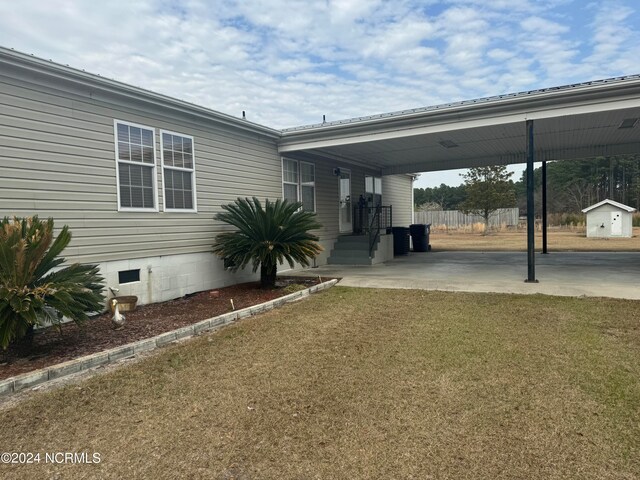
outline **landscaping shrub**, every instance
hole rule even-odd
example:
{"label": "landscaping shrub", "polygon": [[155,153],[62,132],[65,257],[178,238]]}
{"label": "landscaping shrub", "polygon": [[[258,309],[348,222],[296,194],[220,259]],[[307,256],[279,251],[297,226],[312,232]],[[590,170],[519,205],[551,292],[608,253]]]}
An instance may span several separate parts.
{"label": "landscaping shrub", "polygon": [[234,272],[252,262],[253,273],[259,268],[262,288],[274,288],[278,265],[287,261],[292,269],[295,261],[304,266],[309,266],[312,259],[324,249],[317,243],[319,238],[308,231],[322,227],[315,221],[315,213],[302,210],[302,203],[279,199],[274,202],[266,199],[264,209],[259,199],[239,198],[233,203],[222,206],[223,210],[213,218],[236,227],[236,231],[219,234],[213,247],[213,252],[225,260],[225,265]]}
{"label": "landscaping shrub", "polygon": [[31,338],[34,327],[50,323],[57,325],[66,317],[78,323],[88,319],[88,313],[101,311],[104,305],[103,286],[98,267],[94,265],[83,265],[76,263],[64,268],[56,268],[64,263],[65,259],[59,256],[72,239],[67,225],[54,240],[54,221],[50,217],[45,223],[36,216],[24,218],[4,218],[0,224],[0,345],[4,350],[12,342],[26,337]]}

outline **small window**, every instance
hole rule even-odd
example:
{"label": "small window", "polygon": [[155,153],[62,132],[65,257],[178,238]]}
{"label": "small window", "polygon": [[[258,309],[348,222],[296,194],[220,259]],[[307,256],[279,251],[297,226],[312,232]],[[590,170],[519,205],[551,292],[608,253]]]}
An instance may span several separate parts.
{"label": "small window", "polygon": [[314,212],[316,208],[315,201],[315,165],[310,163],[287,159],[283,159],[283,198],[293,202],[302,202],[302,210]]}
{"label": "small window", "polygon": [[195,170],[194,142],[193,137],[166,131],[161,131],[161,148],[162,156],[164,196],[164,210],[192,212],[196,211]]}
{"label": "small window", "polygon": [[138,282],[140,281],[140,269],[131,270],[121,271],[118,272],[119,284],[124,284]]}
{"label": "small window", "polygon": [[119,210],[148,210],[157,211],[155,183],[156,168],[155,157],[155,134],[152,128],[119,121],[115,121],[117,182]]}

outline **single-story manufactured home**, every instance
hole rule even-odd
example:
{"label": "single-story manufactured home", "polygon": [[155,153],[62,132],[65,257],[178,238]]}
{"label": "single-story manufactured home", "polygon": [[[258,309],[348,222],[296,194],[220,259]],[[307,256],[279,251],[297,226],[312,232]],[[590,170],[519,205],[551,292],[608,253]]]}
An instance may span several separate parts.
{"label": "single-story manufactured home", "polygon": [[611,238],[632,237],[633,228],[632,223],[632,215],[637,209],[609,199],[606,199],[582,210],[586,214],[587,232],[587,237]]}
{"label": "single-story manufactured home", "polygon": [[352,234],[363,214],[353,212],[361,196],[367,200],[366,212],[386,211],[379,237],[371,248],[368,241],[355,244],[363,263],[381,262],[393,256],[391,235],[385,235],[392,225],[407,226],[412,222],[413,174],[383,175],[379,167],[339,156],[294,152],[281,154],[278,148],[283,132],[202,107],[8,49],[0,48],[0,174],[4,182],[0,193],[1,215],[53,217],[58,228],[68,224],[74,238],[64,254],[69,261],[99,264],[107,286],[119,289],[121,295],[137,295],[142,303],[162,301],[198,291],[215,288],[256,278],[250,271],[233,274],[225,270],[222,260],[210,253],[216,235],[228,227],[212,218],[222,207],[240,197],[282,198],[303,202],[304,209],[316,212],[322,230],[316,232],[325,251],[315,260],[317,265],[326,264],[340,235]]}
{"label": "single-story manufactured home", "polygon": [[[534,162],[542,162],[542,212],[546,211],[546,162],[640,153],[640,75],[631,75],[482,98],[279,130],[0,47],[0,173],[5,181],[0,196],[2,214],[53,216],[59,226],[69,224],[75,237],[66,254],[70,260],[99,263],[110,287],[119,287],[122,294],[136,294],[146,304],[254,278],[248,271],[235,276],[224,270],[224,263],[210,253],[214,237],[227,227],[212,220],[222,206],[240,197],[300,199],[306,209],[316,212],[323,229],[317,232],[325,250],[315,264],[344,262],[371,264],[389,259],[393,252],[391,235],[384,235],[390,227],[412,224],[413,173],[496,165],[527,163],[527,282],[537,282],[535,267]],[[543,221],[543,252],[547,252],[546,225]],[[355,210],[364,202],[365,212]],[[369,238],[358,234],[368,229]],[[369,226],[377,226],[376,236]]]}

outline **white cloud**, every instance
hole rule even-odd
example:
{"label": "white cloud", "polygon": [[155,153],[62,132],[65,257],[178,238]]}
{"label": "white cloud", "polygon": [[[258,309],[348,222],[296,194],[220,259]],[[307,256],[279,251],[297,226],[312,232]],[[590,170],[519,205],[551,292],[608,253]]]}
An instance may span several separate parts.
{"label": "white cloud", "polygon": [[398,110],[525,89],[538,88],[637,72],[637,53],[640,49],[640,22],[632,0],[599,3],[589,7],[576,0],[451,0],[445,1],[313,0],[190,0],[179,2],[168,0],[57,1],[25,0],[0,3],[0,44],[239,116],[245,109],[250,119],[276,128],[320,121],[324,113],[330,120]]}
{"label": "white cloud", "polygon": [[525,18],[520,24],[523,30],[538,35],[557,35],[565,33],[569,31],[569,27],[537,16]]}

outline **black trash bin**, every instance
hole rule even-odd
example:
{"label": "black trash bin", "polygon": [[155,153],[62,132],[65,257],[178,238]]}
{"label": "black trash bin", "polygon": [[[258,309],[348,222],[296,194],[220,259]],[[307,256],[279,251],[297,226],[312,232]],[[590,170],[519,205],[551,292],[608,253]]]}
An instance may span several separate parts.
{"label": "black trash bin", "polygon": [[430,224],[412,224],[409,228],[413,244],[413,252],[426,252],[430,250],[429,239],[430,228]]}
{"label": "black trash bin", "polygon": [[403,227],[393,227],[392,231],[394,239],[394,256],[403,255],[408,255],[410,248],[410,233],[409,228]]}

